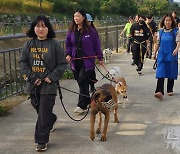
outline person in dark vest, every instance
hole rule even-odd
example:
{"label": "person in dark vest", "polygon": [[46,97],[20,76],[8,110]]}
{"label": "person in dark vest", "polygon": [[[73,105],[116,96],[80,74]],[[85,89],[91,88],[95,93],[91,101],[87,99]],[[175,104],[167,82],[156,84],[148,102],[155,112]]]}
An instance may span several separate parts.
{"label": "person in dark vest", "polygon": [[143,75],[142,74],[141,70],[143,69],[144,57],[145,54],[147,49],[147,45],[150,33],[148,28],[145,22],[145,19],[147,19],[143,16],[139,16],[139,22],[134,24],[131,28],[130,30],[130,34],[132,38],[133,42],[132,45],[133,55],[134,63],[135,63],[137,67],[136,70],[139,75]]}

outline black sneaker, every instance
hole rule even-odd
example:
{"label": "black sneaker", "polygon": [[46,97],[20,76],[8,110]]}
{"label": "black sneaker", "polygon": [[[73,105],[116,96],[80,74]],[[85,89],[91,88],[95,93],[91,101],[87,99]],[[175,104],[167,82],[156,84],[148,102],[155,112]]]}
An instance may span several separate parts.
{"label": "black sneaker", "polygon": [[47,143],[43,144],[39,144],[38,142],[36,149],[37,152],[42,152],[47,150]]}
{"label": "black sneaker", "polygon": [[90,86],[90,92],[94,92],[95,91],[95,87],[94,86]]}
{"label": "black sneaker", "polygon": [[148,58],[151,59],[152,58],[152,54],[150,54]]}
{"label": "black sneaker", "polygon": [[135,65],[134,61],[133,63],[132,61],[131,65]]}

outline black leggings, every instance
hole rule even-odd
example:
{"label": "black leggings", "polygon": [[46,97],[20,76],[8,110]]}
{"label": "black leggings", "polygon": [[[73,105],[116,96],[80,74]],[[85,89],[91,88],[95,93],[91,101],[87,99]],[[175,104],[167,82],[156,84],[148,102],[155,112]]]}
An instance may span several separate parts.
{"label": "black leggings", "polygon": [[[156,87],[155,93],[160,92],[164,95],[164,79],[166,78],[158,78],[157,82],[157,86]],[[167,84],[167,90],[168,94],[169,92],[173,92],[174,83],[174,79],[169,79],[168,77]]]}
{"label": "black leggings", "polygon": [[[74,71],[75,79],[76,79],[79,86],[79,90],[80,94],[81,94],[83,95],[79,95],[78,104],[76,105],[82,109],[87,109],[87,105],[90,104],[91,100],[90,101],[89,86],[90,78],[93,71],[94,70],[85,70],[85,68],[83,67],[76,67],[76,70]],[[81,96],[84,95],[86,96]]]}
{"label": "black leggings", "polygon": [[141,71],[143,67],[144,57],[144,56],[146,52],[146,48],[144,47],[146,47],[146,43],[142,43],[141,48],[143,49],[140,49],[140,44],[135,43],[134,42],[132,46],[133,54],[133,58],[134,62],[137,66],[137,71]]}

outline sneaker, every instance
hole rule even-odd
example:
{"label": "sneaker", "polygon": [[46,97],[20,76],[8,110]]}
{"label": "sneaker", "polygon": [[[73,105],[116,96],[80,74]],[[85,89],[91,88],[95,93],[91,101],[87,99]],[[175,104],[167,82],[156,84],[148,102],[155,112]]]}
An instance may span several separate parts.
{"label": "sneaker", "polygon": [[47,150],[47,143],[43,144],[38,143],[36,149],[37,152],[42,152]]}
{"label": "sneaker", "polygon": [[133,63],[132,61],[131,65],[135,65],[134,61]]}
{"label": "sneaker", "polygon": [[53,132],[55,128],[56,122],[57,124],[57,117],[56,117],[51,129],[50,132]]}
{"label": "sneaker", "polygon": [[162,99],[163,97],[162,93],[161,92],[157,92],[157,94],[156,92],[154,96],[159,99]]}
{"label": "sneaker", "polygon": [[151,59],[152,58],[152,54],[150,54],[148,58]]}
{"label": "sneaker", "polygon": [[76,113],[80,114],[85,112],[86,111],[80,108],[81,107],[76,107],[76,110],[75,108],[74,113]]}
{"label": "sneaker", "polygon": [[168,96],[173,96],[173,92],[168,92]]}
{"label": "sneaker", "polygon": [[137,71],[139,76],[143,75],[142,74],[142,72],[141,71]]}

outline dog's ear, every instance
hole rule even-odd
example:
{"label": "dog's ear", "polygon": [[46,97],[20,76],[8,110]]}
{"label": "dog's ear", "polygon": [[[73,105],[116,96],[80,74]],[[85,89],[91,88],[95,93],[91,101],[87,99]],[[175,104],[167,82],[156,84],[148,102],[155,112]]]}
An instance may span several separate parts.
{"label": "dog's ear", "polygon": [[119,82],[119,86],[121,87],[122,86],[122,82]]}

